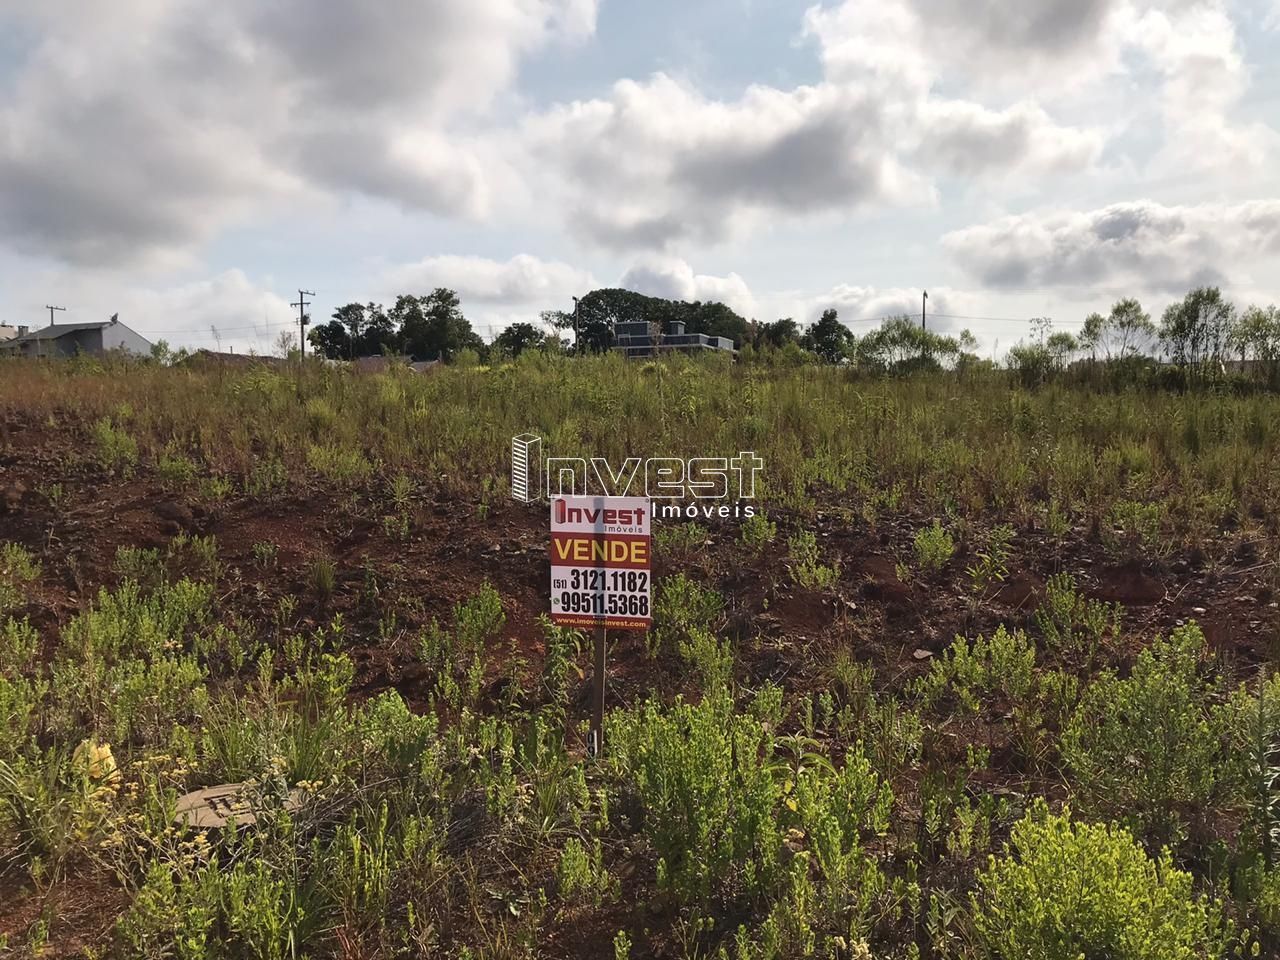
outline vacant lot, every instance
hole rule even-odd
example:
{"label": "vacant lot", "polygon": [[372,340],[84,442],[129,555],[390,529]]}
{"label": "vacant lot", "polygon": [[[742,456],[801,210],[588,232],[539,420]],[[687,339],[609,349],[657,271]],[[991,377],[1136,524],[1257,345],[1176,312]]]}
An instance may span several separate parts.
{"label": "vacant lot", "polygon": [[[1014,388],[1001,374],[874,381],[827,368],[549,358],[528,353],[515,365],[359,377],[322,367],[202,372],[150,366],[0,366],[0,926],[3,944],[18,955],[216,958],[455,956],[490,957],[1188,958],[1280,955],[1280,685],[1268,672],[1280,649],[1280,397]],[[612,637],[605,756],[586,760],[590,640],[547,624],[547,509],[512,502],[507,486],[510,437],[528,431],[558,456],[728,456],[750,449],[765,461],[760,519],[658,525],[654,631]],[[245,783],[254,822],[198,831],[174,815],[180,795],[223,783]]]}

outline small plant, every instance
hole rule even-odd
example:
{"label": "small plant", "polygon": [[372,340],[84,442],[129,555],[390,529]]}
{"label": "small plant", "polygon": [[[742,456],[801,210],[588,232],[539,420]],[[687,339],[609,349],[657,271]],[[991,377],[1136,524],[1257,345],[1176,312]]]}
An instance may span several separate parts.
{"label": "small plant", "polygon": [[40,577],[41,569],[34,556],[17,543],[8,542],[0,546],[0,618],[26,602],[26,590]]}
{"label": "small plant", "polygon": [[454,608],[455,629],[459,652],[465,656],[482,654],[487,644],[496,637],[505,624],[506,618],[498,591],[486,581],[477,593]]}
{"label": "small plant", "polygon": [[654,625],[647,638],[651,655],[664,647],[681,643],[695,630],[714,631],[720,624],[725,601],[718,593],[697,583],[682,573],[663,579],[659,586],[657,598],[654,604]]}
{"label": "small plant", "polygon": [[857,661],[848,649],[839,649],[834,656],[830,672],[833,691],[842,704],[858,706],[861,710],[868,706],[873,698],[874,667],[870,664]]}
{"label": "small plant", "polygon": [[1143,503],[1135,500],[1125,499],[1113,502],[1103,529],[1103,543],[1116,555],[1142,556],[1149,555],[1159,557],[1166,556],[1173,546],[1161,536],[1163,510],[1161,502]]}
{"label": "small plant", "polygon": [[342,488],[350,488],[367,479],[372,472],[372,464],[360,451],[346,448],[331,443],[323,445],[310,445],[307,450],[307,463],[311,469],[325,479]]}
{"label": "small plant", "polygon": [[385,514],[382,519],[384,535],[391,540],[402,542],[409,540],[411,530],[411,522],[408,513]]}
{"label": "small plant", "polygon": [[657,550],[662,554],[673,558],[686,559],[702,549],[707,541],[707,529],[698,523],[675,523],[659,527],[654,537]]}
{"label": "small plant", "polygon": [[985,599],[996,585],[1003,582],[1008,576],[1008,564],[1010,557],[1010,547],[1014,534],[1013,528],[1006,523],[994,528],[989,534],[986,548],[977,554],[977,561],[966,569],[972,583],[975,603]]}
{"label": "small plant", "polygon": [[839,580],[840,570],[839,562],[829,567],[820,563],[820,555],[815,534],[810,531],[802,531],[789,538],[789,566],[793,577],[798,585],[807,589],[826,590],[832,589]]}
{"label": "small plant", "polygon": [[274,569],[278,561],[278,547],[274,542],[267,540],[254,542],[252,549],[253,562],[260,570]]}
{"label": "small plant", "polygon": [[217,503],[224,501],[234,492],[234,486],[231,480],[225,476],[218,475],[201,478],[198,487],[199,497]]}
{"label": "small plant", "polygon": [[197,577],[215,582],[221,574],[221,564],[218,557],[218,547],[216,538],[213,534],[202,536],[198,535],[190,536],[184,533],[173,538],[168,545],[168,554],[171,560],[184,557]]}
{"label": "small plant", "polygon": [[138,462],[138,449],[136,440],[122,427],[114,426],[110,418],[102,418],[94,423],[93,432],[97,458],[100,464],[106,469],[119,472],[124,475],[131,475]]}
{"label": "small plant", "polygon": [[769,543],[775,540],[777,533],[777,524],[769,520],[763,512],[757,512],[742,522],[740,533],[740,541],[749,553],[756,556],[760,555]]}
{"label": "small plant", "polygon": [[147,548],[122,546],[117,549],[113,569],[123,579],[132,580],[145,588],[152,589],[166,580],[167,574],[165,561],[158,548]]}
{"label": "small plant", "polygon": [[1066,660],[1079,666],[1085,676],[1090,675],[1095,661],[1107,637],[1117,638],[1120,633],[1123,610],[1121,605],[1089,600],[1077,592],[1075,579],[1068,574],[1059,574],[1050,578],[1046,586],[1044,603],[1036,614],[1036,621],[1050,648],[1061,653]]}
{"label": "small plant", "polygon": [[942,527],[939,521],[935,520],[932,525],[917,532],[914,538],[914,549],[917,567],[926,574],[935,574],[941,571],[954,555],[956,547],[951,534]]}
{"label": "small plant", "polygon": [[266,496],[283,490],[288,480],[287,472],[284,465],[278,457],[271,456],[255,461],[245,483],[245,491],[248,495],[256,497]]}
{"label": "small plant", "polygon": [[409,506],[413,491],[413,484],[411,479],[407,474],[400,472],[393,478],[390,488],[390,496],[393,503],[399,511],[405,511]]}
{"label": "small plant", "polygon": [[195,462],[189,457],[169,446],[157,461],[157,472],[164,485],[174,489],[180,489],[189,485],[195,480],[197,469]]}
{"label": "small plant", "polygon": [[601,844],[598,837],[590,849],[575,837],[568,840],[562,850],[557,877],[560,898],[566,901],[583,899],[595,907],[617,899],[620,886],[603,865]]}
{"label": "small plant", "polygon": [[318,557],[313,560],[309,570],[309,581],[311,588],[322,603],[327,603],[331,598],[336,587],[336,568],[334,562],[327,557]]}
{"label": "small plant", "polygon": [[679,653],[700,675],[703,690],[709,692],[727,688],[733,677],[734,656],[732,648],[727,641],[720,641],[709,630],[692,626],[678,644]]}

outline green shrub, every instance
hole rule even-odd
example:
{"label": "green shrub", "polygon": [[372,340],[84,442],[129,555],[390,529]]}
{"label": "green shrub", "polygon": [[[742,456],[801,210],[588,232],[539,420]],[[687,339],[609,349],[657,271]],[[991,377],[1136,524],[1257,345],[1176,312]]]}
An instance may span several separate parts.
{"label": "green shrub", "polygon": [[713,631],[720,626],[725,600],[716,592],[700,585],[682,573],[663,579],[659,585],[654,608],[653,626],[646,638],[651,653],[670,646],[676,646],[688,640],[693,630]]}
{"label": "green shrub", "polygon": [[801,531],[789,538],[789,568],[797,584],[805,588],[823,590],[831,589],[839,579],[840,565],[827,566],[820,563],[820,554],[815,535],[812,531]]}
{"label": "green shrub", "polygon": [[317,445],[312,443],[307,449],[307,462],[309,467],[323,478],[340,487],[352,487],[366,480],[372,473],[373,467],[367,458],[358,450],[344,448],[334,444]]}
{"label": "green shrub", "polygon": [[333,559],[321,556],[314,558],[309,568],[308,577],[310,585],[317,598],[323,603],[327,603],[331,598],[336,588],[337,572]]}
{"label": "green shrub", "polygon": [[486,582],[474,595],[455,607],[454,614],[458,653],[464,657],[483,654],[488,644],[495,638],[505,625],[506,619],[500,596],[494,587]]}
{"label": "green shrub", "polygon": [[727,695],[709,696],[696,706],[679,701],[666,710],[651,701],[635,711],[611,715],[605,742],[610,745],[609,761],[619,778],[637,795],[644,810],[643,833],[658,857],[658,884],[687,901],[703,901],[732,887],[745,894],[763,890],[774,877],[781,842],[774,820],[782,794],[782,782],[773,759],[774,737],[753,717],[735,713]]}
{"label": "green shrub", "polygon": [[678,652],[699,674],[703,690],[708,692],[727,688],[733,679],[734,655],[730,642],[718,640],[709,630],[692,626],[678,644]]}
{"label": "green shrub", "polygon": [[1103,542],[1117,555],[1165,557],[1173,547],[1161,536],[1164,516],[1164,511],[1161,502],[1145,503],[1129,499],[1121,499],[1112,504],[1103,529]]}
{"label": "green shrub", "polygon": [[1119,638],[1124,608],[1120,605],[1089,600],[1077,592],[1075,579],[1071,575],[1063,573],[1052,576],[1047,582],[1044,602],[1036,614],[1036,621],[1049,647],[1059,653],[1069,663],[1075,664],[1083,674],[1089,675],[1107,637]]}
{"label": "green shrub", "polygon": [[117,550],[112,569],[124,580],[132,580],[145,589],[153,589],[159,586],[167,577],[166,563],[159,549],[128,546],[120,546]]}
{"label": "green shrub", "polygon": [[138,448],[136,440],[122,427],[114,426],[110,418],[103,418],[94,423],[93,432],[97,459],[104,468],[130,476],[138,462]]}
{"label": "green shrub", "polygon": [[740,532],[740,541],[750,554],[758,556],[777,536],[777,524],[769,520],[763,512],[757,512],[743,521]]}
{"label": "green shrub", "polygon": [[1175,868],[1167,850],[1153,861],[1127,831],[1115,826],[1073,822],[1068,812],[1056,817],[1041,802],[1015,826],[1003,857],[991,859],[988,869],[978,876],[980,892],[974,899],[974,927],[984,948],[998,960],[1079,960],[1084,957],[1113,960],[1202,960],[1223,957],[1229,941],[1216,908],[1193,894],[1191,875]]}
{"label": "green shrub", "polygon": [[944,568],[955,553],[955,544],[951,534],[942,527],[939,521],[935,520],[932,525],[917,532],[914,538],[914,551],[918,568],[928,574],[935,574]]}
{"label": "green shrub", "polygon": [[1008,575],[1008,564],[1010,557],[1010,545],[1014,536],[1014,529],[1009,524],[1001,524],[990,531],[985,548],[977,552],[977,560],[967,568],[972,584],[975,602],[985,599],[994,587],[1005,580]]}
{"label": "green shrub", "polygon": [[563,847],[557,872],[558,894],[565,901],[584,901],[595,907],[601,906],[604,902],[617,900],[620,888],[617,880],[611,876],[603,864],[601,843],[599,839],[589,848],[576,837],[571,837]]}
{"label": "green shrub", "polygon": [[1081,809],[1092,816],[1123,821],[1139,836],[1157,844],[1172,843],[1182,838],[1187,825],[1183,817],[1203,818],[1212,806],[1222,753],[1223,715],[1214,709],[1210,699],[1215,685],[1199,676],[1198,667],[1204,651],[1204,636],[1194,623],[1176,629],[1167,640],[1160,638],[1140,654],[1129,678],[1121,679],[1108,673],[1087,688],[1063,735],[1061,747]]}
{"label": "green shrub", "polygon": [[4,617],[8,613],[27,602],[27,590],[40,576],[41,568],[34,556],[17,543],[7,542],[0,546],[0,617]]}
{"label": "green shrub", "polygon": [[654,537],[656,549],[662,555],[677,559],[686,559],[699,551],[707,544],[708,530],[700,524],[692,522],[677,522],[659,527]]}
{"label": "green shrub", "polygon": [[170,488],[181,489],[188,486],[194,481],[197,474],[197,465],[191,458],[172,448],[167,448],[157,463],[157,472],[164,484]]}

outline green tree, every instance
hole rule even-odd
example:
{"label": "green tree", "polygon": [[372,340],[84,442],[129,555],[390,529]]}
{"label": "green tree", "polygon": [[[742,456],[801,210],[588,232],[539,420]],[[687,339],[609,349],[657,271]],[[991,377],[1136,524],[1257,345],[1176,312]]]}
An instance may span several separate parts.
{"label": "green tree", "polygon": [[1234,306],[1224,299],[1218,287],[1200,287],[1189,292],[1182,301],[1168,306],[1162,318],[1159,336],[1171,360],[1181,368],[1192,381],[1203,380],[1219,371],[1230,341],[1235,318]]}
{"label": "green tree", "polygon": [[748,343],[749,333],[749,323],[724,303],[712,301],[706,302],[683,303],[672,302],[674,308],[671,319],[683,320],[686,324],[687,332],[704,334],[708,336],[726,338],[734,342],[736,348]]}
{"label": "green tree", "polygon": [[839,319],[836,309],[827,309],[822,314],[820,319],[809,327],[804,336],[805,345],[824,361],[828,363],[842,363],[848,358],[855,345],[855,336]]}
{"label": "green tree", "polygon": [[[856,354],[859,365],[865,369],[897,375],[942,369],[944,363],[958,361],[961,353],[961,343],[954,338],[921,328],[913,318],[904,315],[889,319],[858,341]],[[968,339],[970,346],[977,346],[971,335]]]}
{"label": "green tree", "polygon": [[312,327],[308,332],[307,341],[318,354],[328,359],[349,359],[352,355],[351,337],[346,326],[338,320],[334,320]]}
{"label": "green tree", "polygon": [[1280,387],[1280,312],[1274,305],[1265,308],[1251,306],[1245,310],[1232,330],[1231,346],[1238,351],[1242,362],[1251,359],[1258,363],[1260,377],[1273,386]]}
{"label": "green tree", "polygon": [[517,357],[527,349],[536,348],[547,342],[547,336],[540,330],[532,324],[525,322],[519,322],[510,325],[495,338],[491,346],[493,350],[504,356]]}
{"label": "green tree", "polygon": [[801,332],[795,321],[790,318],[782,318],[769,323],[758,324],[753,332],[752,341],[757,348],[766,347],[781,349],[788,344],[799,344],[801,337]]}
{"label": "green tree", "polygon": [[1143,347],[1154,339],[1157,333],[1156,327],[1149,314],[1143,310],[1138,300],[1131,298],[1126,298],[1115,303],[1106,324],[1104,338],[1108,348],[1108,357],[1124,361],[1137,354]]}
{"label": "green tree", "polygon": [[446,288],[437,288],[427,295],[419,297],[404,295],[398,297],[395,305],[389,313],[391,320],[399,325],[402,349],[415,360],[452,360],[461,350],[470,349],[483,357],[487,348],[483,341],[473,330],[460,309],[460,300],[455,292]]}

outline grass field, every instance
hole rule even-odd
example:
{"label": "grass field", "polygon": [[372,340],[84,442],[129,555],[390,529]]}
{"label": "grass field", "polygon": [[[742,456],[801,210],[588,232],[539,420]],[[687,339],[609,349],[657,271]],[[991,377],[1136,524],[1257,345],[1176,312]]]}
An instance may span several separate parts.
{"label": "grass field", "polygon": [[[514,364],[359,377],[321,364],[233,371],[94,364],[0,365],[0,737],[0,954],[51,957],[295,958],[482,957],[968,958],[1129,960],[1280,955],[1280,682],[1270,676],[1280,637],[1280,396],[1019,387],[994,370],[884,381],[828,367],[550,357],[530,352]],[[557,456],[730,456],[748,449],[764,460],[756,519],[657,524],[654,630],[611,636],[606,752],[584,757],[591,663],[590,639],[548,624],[547,507],[513,502],[508,486],[510,438],[531,431]],[[180,795],[225,782],[247,784],[254,822],[197,831],[175,816]]]}

